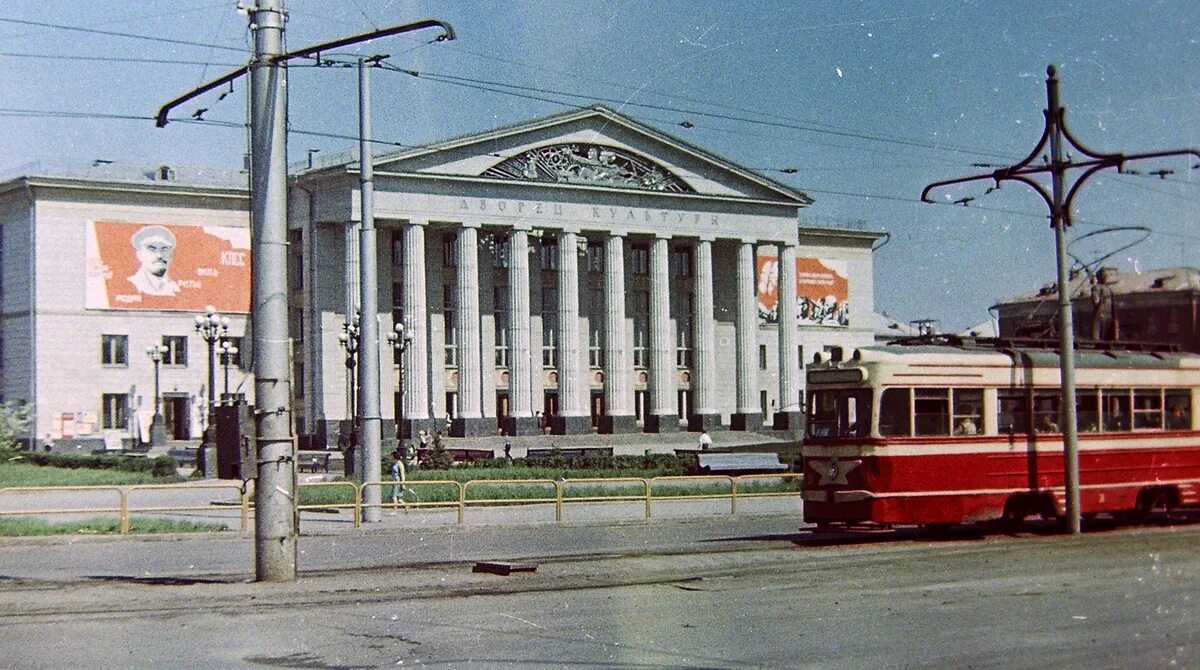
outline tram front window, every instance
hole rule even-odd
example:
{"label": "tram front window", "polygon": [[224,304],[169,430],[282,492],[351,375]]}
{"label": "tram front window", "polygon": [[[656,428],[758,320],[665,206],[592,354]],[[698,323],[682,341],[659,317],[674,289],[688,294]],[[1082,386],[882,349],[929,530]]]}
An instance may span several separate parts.
{"label": "tram front window", "polygon": [[870,391],[866,389],[856,390],[818,390],[810,394],[809,414],[807,424],[808,437],[822,438],[837,437],[859,437],[868,435],[870,431]]}

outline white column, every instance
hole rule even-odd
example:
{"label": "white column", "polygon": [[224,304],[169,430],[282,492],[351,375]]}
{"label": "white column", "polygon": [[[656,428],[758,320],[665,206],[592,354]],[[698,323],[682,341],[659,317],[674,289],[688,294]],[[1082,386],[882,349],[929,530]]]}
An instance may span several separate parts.
{"label": "white column", "polygon": [[650,316],[649,331],[651,355],[650,366],[650,413],[655,415],[676,416],[676,394],[675,373],[676,369],[674,335],[670,321],[669,260],[669,240],[664,237],[656,237],[651,247],[651,257]]}
{"label": "white column", "polygon": [[781,245],[779,249],[778,290],[777,314],[778,318],[779,374],[779,407],[781,412],[800,412],[798,394],[799,363],[797,353],[796,262],[797,248],[792,245]]}
{"label": "white column", "polygon": [[482,380],[480,332],[480,313],[478,259],[478,228],[465,226],[459,230],[457,238],[457,266],[455,323],[458,336],[458,367],[457,418],[470,419],[482,417]]}
{"label": "white column", "polygon": [[429,379],[429,331],[426,282],[425,229],[423,224],[410,223],[403,225],[402,270],[403,293],[402,298],[402,310],[414,337],[406,349],[403,362],[403,386],[404,419],[409,420],[426,420],[431,419]]}
{"label": "white column", "polygon": [[559,347],[558,367],[559,379],[559,415],[565,417],[587,416],[587,400],[584,394],[589,386],[583,363],[579,323],[579,286],[577,234],[571,231],[564,231],[558,237],[558,303],[557,307]]}
{"label": "white column", "polygon": [[757,386],[757,377],[756,373],[757,361],[756,343],[757,337],[757,303],[755,275],[755,256],[753,242],[743,241],[739,244],[735,274],[736,292],[736,407],[738,413],[761,416],[761,409],[757,404],[756,392]]}
{"label": "white column", "polygon": [[604,388],[607,413],[611,416],[633,416],[631,385],[633,370],[626,339],[627,334],[625,300],[626,289],[624,259],[624,237],[617,234],[610,234],[605,243],[605,274],[604,297],[606,313],[605,328]]}
{"label": "white column", "polygon": [[695,249],[695,265],[693,295],[693,337],[694,341],[692,386],[695,415],[717,414],[716,399],[716,365],[712,249],[712,240],[700,240]]}
{"label": "white column", "polygon": [[531,333],[529,256],[528,233],[525,229],[513,229],[509,235],[508,274],[509,381],[510,417],[533,417],[532,381],[534,376],[530,347]]}

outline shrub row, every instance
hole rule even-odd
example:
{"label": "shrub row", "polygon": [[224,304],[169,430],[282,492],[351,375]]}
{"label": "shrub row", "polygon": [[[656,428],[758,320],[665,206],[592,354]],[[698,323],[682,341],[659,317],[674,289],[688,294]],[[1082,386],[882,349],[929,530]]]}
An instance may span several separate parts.
{"label": "shrub row", "polygon": [[175,475],[179,464],[175,459],[167,456],[160,456],[152,459],[146,458],[130,458],[114,456],[89,456],[21,451],[11,458],[36,465],[73,469],[88,469],[111,470],[138,473],[149,473],[156,477],[169,477]]}
{"label": "shrub row", "polygon": [[659,475],[680,475],[693,474],[698,471],[697,457],[693,454],[678,455],[674,454],[624,455],[591,454],[581,457],[569,457],[552,451],[548,456],[531,458],[520,458],[510,461],[503,458],[478,460],[456,464],[455,468],[476,468],[481,469],[523,467],[534,469],[579,470],[615,470],[620,471],[655,472]]}

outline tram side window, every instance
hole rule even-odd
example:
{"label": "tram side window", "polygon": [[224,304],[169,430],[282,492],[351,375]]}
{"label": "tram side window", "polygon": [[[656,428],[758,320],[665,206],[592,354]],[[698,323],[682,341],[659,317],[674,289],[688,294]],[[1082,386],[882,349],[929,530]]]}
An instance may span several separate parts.
{"label": "tram side window", "polygon": [[1191,428],[1191,396],[1187,391],[1166,391],[1166,401],[1167,413],[1165,418],[1166,428],[1175,430]]}
{"label": "tram side window", "polygon": [[1133,398],[1133,428],[1138,429],[1161,429],[1163,426],[1162,393],[1160,389],[1151,390],[1135,390]]}
{"label": "tram side window", "polygon": [[1103,423],[1105,431],[1130,431],[1130,399],[1131,393],[1130,389],[1113,389],[1111,390],[1102,390],[1102,403]]}
{"label": "tram side window", "polygon": [[1034,404],[1033,423],[1034,433],[1056,433],[1060,432],[1059,422],[1060,418],[1060,404],[1061,396],[1058,391],[1050,392],[1039,391],[1034,393]]}
{"label": "tram side window", "polygon": [[983,389],[953,389],[953,423],[955,435],[975,435],[980,433],[982,428],[981,417],[981,410],[983,402]]}
{"label": "tram side window", "polygon": [[883,391],[880,402],[880,435],[885,436],[909,436],[911,432],[910,418],[911,414],[910,396],[911,390],[907,388],[888,388]]}
{"label": "tram side window", "polygon": [[998,394],[998,430],[1002,433],[1027,433],[1029,428],[1028,411],[1028,399],[1025,391],[1017,389],[999,389]]}
{"label": "tram side window", "polygon": [[949,389],[928,389],[918,388],[913,390],[915,394],[914,405],[914,426],[916,435],[949,435],[950,412],[949,401]]}
{"label": "tram side window", "polygon": [[1077,429],[1081,432],[1099,432],[1099,400],[1098,393],[1093,390],[1078,392],[1076,398],[1076,409]]}

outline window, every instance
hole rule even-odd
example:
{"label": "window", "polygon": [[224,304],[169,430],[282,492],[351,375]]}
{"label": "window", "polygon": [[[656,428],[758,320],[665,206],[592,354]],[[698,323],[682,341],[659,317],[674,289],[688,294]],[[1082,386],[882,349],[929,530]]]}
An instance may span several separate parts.
{"label": "window", "polygon": [[108,366],[128,366],[128,335],[102,335],[102,364]]}
{"label": "window", "polygon": [[495,235],[491,237],[492,247],[492,262],[494,268],[509,268],[509,256],[510,250],[509,237],[501,235]]}
{"label": "window", "polygon": [[553,271],[558,269],[558,240],[554,238],[543,238],[539,248],[539,259],[541,271]]}
{"label": "window", "polygon": [[648,320],[644,317],[635,317],[633,320],[633,355],[635,367],[648,368],[650,361],[648,342],[649,337]]}
{"label": "window", "polygon": [[998,429],[1001,434],[1024,433],[1029,431],[1029,420],[1028,397],[1025,391],[1020,389],[1001,389],[998,393]]}
{"label": "window", "polygon": [[766,345],[759,345],[758,351],[759,367],[760,370],[766,370],[768,366],[767,349]]}
{"label": "window", "polygon": [[676,321],[676,340],[677,344],[676,351],[676,361],[677,367],[684,368],[691,368],[693,359],[691,318],[681,318]]}
{"label": "window", "polygon": [[916,388],[914,392],[914,426],[916,435],[949,435],[949,389],[925,388]]}
{"label": "window", "polygon": [[1098,432],[1100,427],[1099,414],[1099,395],[1097,390],[1086,390],[1076,392],[1076,412],[1077,430],[1081,432]]}
{"label": "window", "polygon": [[444,364],[448,367],[457,367],[457,333],[455,313],[456,299],[456,287],[450,283],[445,283],[443,287],[443,314],[445,335],[444,348]]}
{"label": "window", "polygon": [[630,256],[632,268],[632,275],[645,276],[649,274],[650,256],[649,246],[645,244],[632,244],[630,250]]}
{"label": "window", "polygon": [[[870,391],[866,389],[815,390],[810,396],[809,418],[807,423],[809,437],[860,437],[870,434]],[[906,423],[909,411],[908,400],[908,389],[889,389],[884,392],[884,403],[888,402],[890,392],[892,398],[903,396],[901,413]],[[767,401],[763,391],[760,399],[765,408]],[[901,433],[884,433],[908,435],[908,430]]]}
{"label": "window", "polygon": [[1190,393],[1185,390],[1167,390],[1165,394],[1167,411],[1165,419],[1165,425],[1168,430],[1191,429],[1191,400]]}
{"label": "window", "polygon": [[442,244],[443,266],[448,268],[457,267],[458,262],[457,239],[457,234],[451,233],[443,235],[442,240]]}
{"label": "window", "polygon": [[495,328],[494,363],[496,367],[506,368],[509,367],[509,358],[508,335],[507,322],[498,315],[494,322]]}
{"label": "window", "polygon": [[1105,431],[1128,431],[1130,427],[1130,389],[1114,389],[1112,390],[1102,390],[1102,422]]}
{"label": "window", "polygon": [[1162,395],[1160,389],[1152,390],[1135,390],[1133,397],[1133,429],[1159,429],[1163,428]]}
{"label": "window", "polygon": [[983,389],[953,389],[953,423],[955,435],[975,435],[982,432],[981,413],[983,401]]}
{"label": "window", "polygon": [[602,273],[604,270],[604,249],[602,245],[598,244],[589,244],[586,253],[586,271],[592,273]]}
{"label": "window", "polygon": [[495,351],[494,355],[496,367],[509,367],[508,328],[508,286],[493,286],[493,315],[495,338],[494,343]]}
{"label": "window", "polygon": [[693,258],[693,253],[690,247],[679,246],[674,248],[672,252],[672,266],[671,270],[674,277],[686,278],[692,276]]}
{"label": "window", "polygon": [[760,403],[761,413],[764,421],[770,420],[770,416],[768,408],[768,392],[763,389],[760,393]]}
{"label": "window", "polygon": [[[907,388],[888,388],[882,392],[880,404],[880,434],[884,436],[911,436],[911,390]],[[815,397],[819,392],[810,393],[810,398]]]}
{"label": "window", "polygon": [[602,368],[604,364],[604,353],[602,345],[603,335],[600,329],[598,321],[593,320],[589,320],[589,366],[593,368]]}
{"label": "window", "polygon": [[102,394],[102,429],[109,430],[125,430],[128,426],[128,394]]}
{"label": "window", "polygon": [[187,336],[163,336],[162,343],[167,349],[162,361],[163,365],[178,366],[184,367],[187,366]]}
{"label": "window", "polygon": [[1061,392],[1039,390],[1034,392],[1033,403],[1033,429],[1035,433],[1061,433],[1059,425],[1061,414]]}
{"label": "window", "polygon": [[557,319],[543,318],[542,359],[543,367],[557,367],[558,361],[556,344],[557,334]]}

